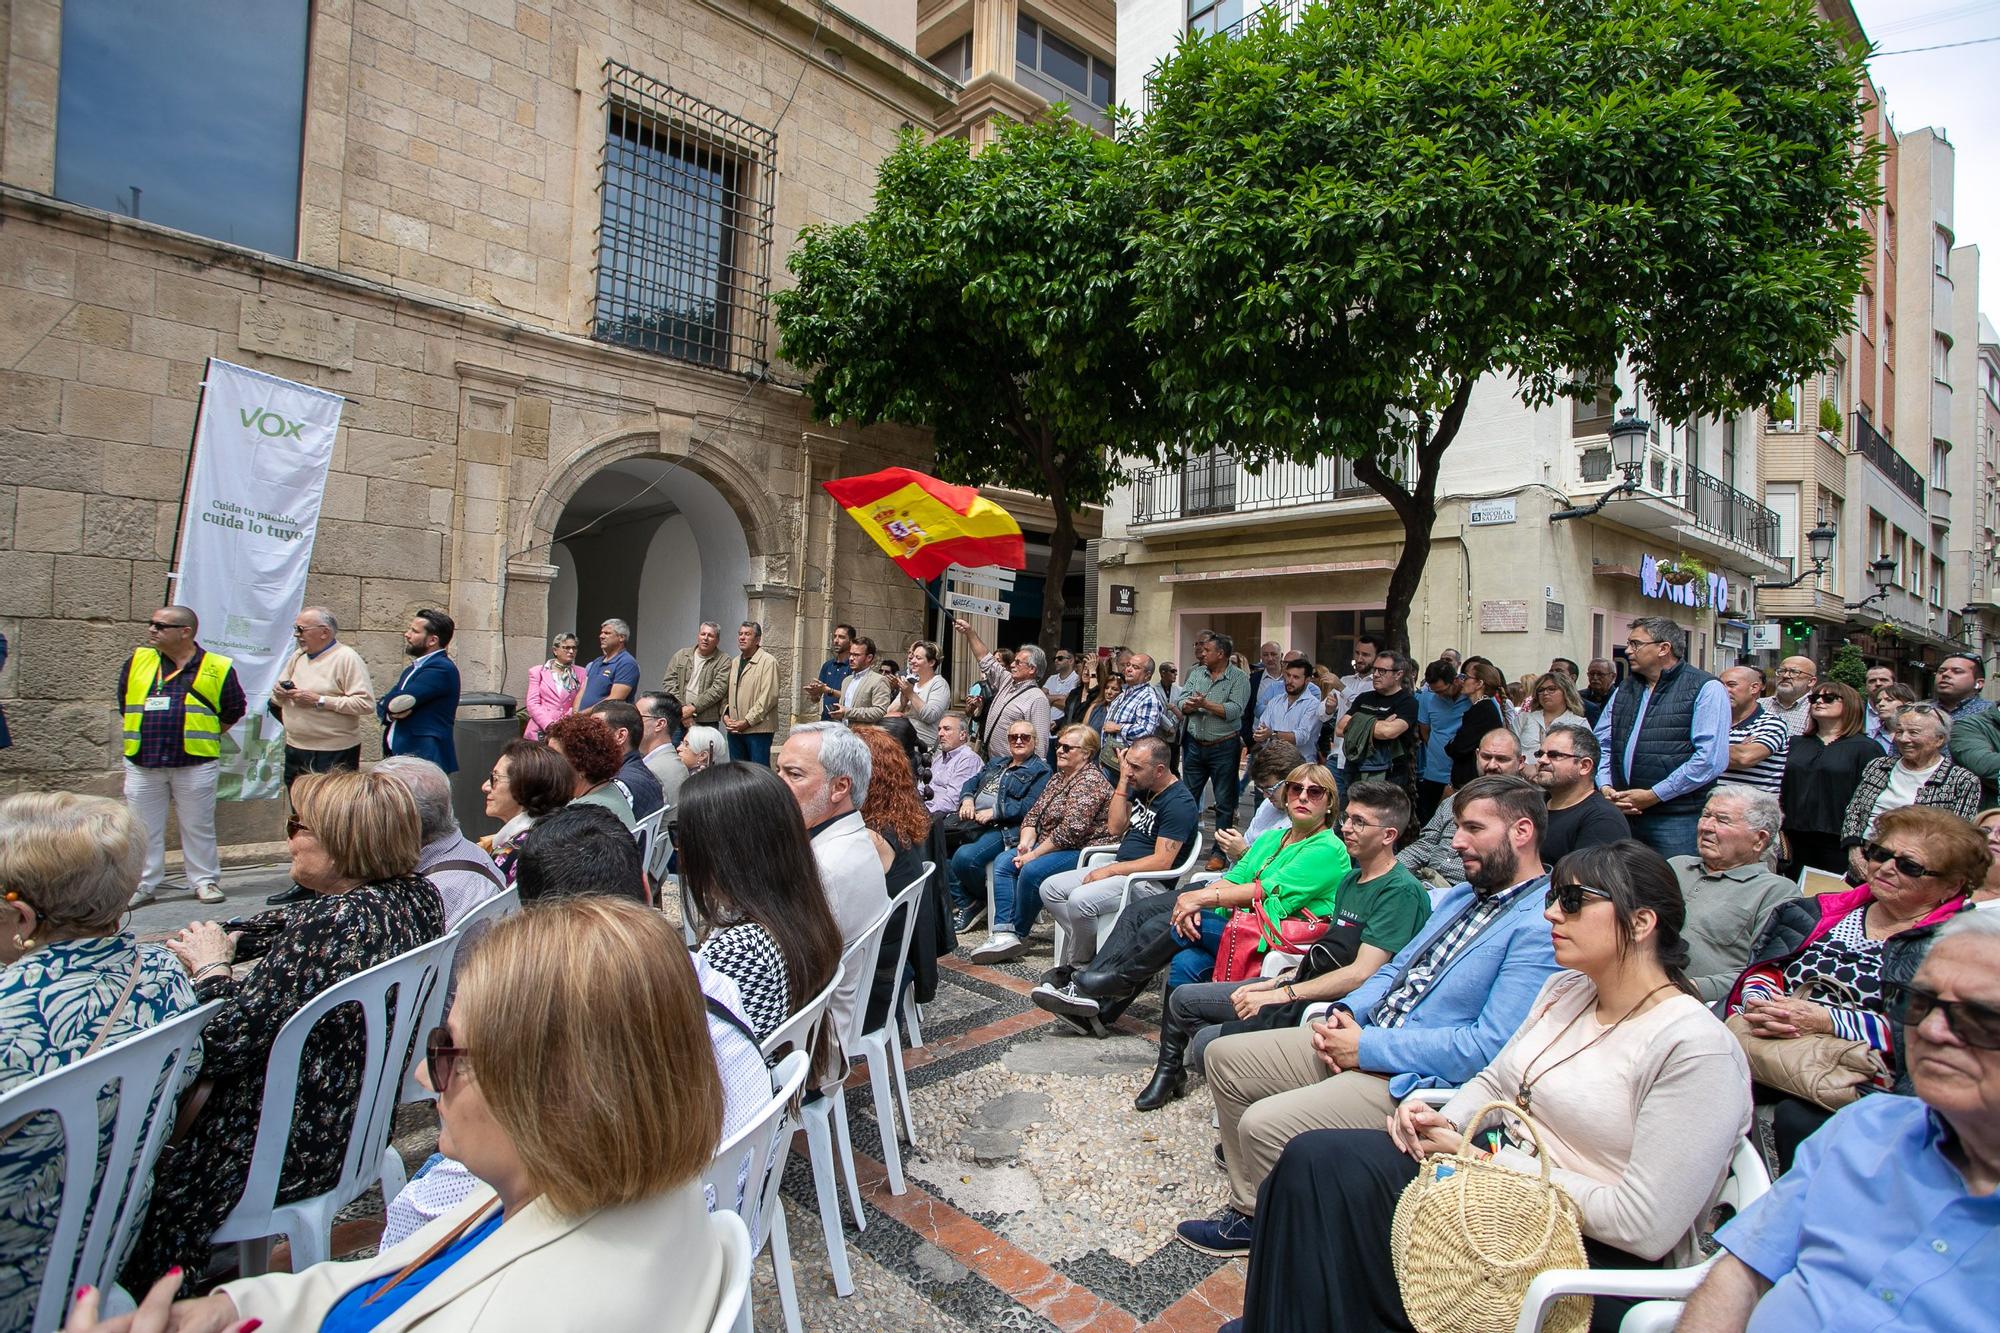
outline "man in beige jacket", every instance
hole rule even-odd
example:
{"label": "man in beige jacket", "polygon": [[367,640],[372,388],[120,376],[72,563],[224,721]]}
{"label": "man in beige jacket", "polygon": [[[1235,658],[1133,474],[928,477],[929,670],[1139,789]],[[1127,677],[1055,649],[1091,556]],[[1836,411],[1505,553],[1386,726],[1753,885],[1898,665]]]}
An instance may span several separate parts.
{"label": "man in beige jacket", "polygon": [[854,725],[867,725],[881,722],[896,699],[896,689],[878,667],[876,642],[864,636],[854,639],[849,648],[848,660],[850,672],[842,686],[841,702],[829,710],[830,719]]}
{"label": "man in beige jacket", "polygon": [[728,664],[729,680],[721,722],[727,733],[731,759],[769,765],[775,724],[778,686],[778,661],[761,647],[762,627],[755,621],[744,621],[738,631],[739,656]]}
{"label": "man in beige jacket", "polygon": [[283,724],[285,748],[284,782],[288,791],[297,777],[305,773],[359,768],[361,719],[372,716],[375,703],[369,671],[357,650],[337,641],[337,624],[330,610],[315,606],[302,608],[295,620],[294,635],[297,646],[281,672],[270,699]]}
{"label": "man in beige jacket", "polygon": [[718,726],[728,687],[730,661],[719,650],[719,624],[705,620],[699,625],[696,644],[680,650],[673,656],[663,678],[663,690],[682,702],[678,730],[695,725]]}

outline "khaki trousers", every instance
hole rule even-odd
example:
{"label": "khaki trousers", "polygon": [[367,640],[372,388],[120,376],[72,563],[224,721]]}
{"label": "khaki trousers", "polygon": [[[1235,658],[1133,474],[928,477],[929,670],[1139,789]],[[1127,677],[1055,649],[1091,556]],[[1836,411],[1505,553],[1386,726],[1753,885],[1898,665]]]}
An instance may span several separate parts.
{"label": "khaki trousers", "polygon": [[1246,1215],[1254,1215],[1258,1190],[1293,1137],[1311,1130],[1328,1128],[1383,1129],[1396,1104],[1385,1077],[1353,1069],[1332,1076],[1313,1048],[1310,1026],[1237,1034],[1216,1039],[1205,1049],[1204,1069],[1218,1111],[1220,1136],[1231,1184],[1232,1206]]}

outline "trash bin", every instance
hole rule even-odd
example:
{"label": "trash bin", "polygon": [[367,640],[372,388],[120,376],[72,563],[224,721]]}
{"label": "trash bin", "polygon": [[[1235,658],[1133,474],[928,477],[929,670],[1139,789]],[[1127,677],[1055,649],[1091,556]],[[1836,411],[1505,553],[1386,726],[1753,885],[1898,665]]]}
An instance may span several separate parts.
{"label": "trash bin", "polygon": [[473,839],[497,831],[501,822],[486,815],[482,788],[505,745],[521,736],[524,728],[517,714],[518,700],[504,693],[462,693],[454,724],[454,741],[459,769],[450,777],[453,805],[463,832]]}

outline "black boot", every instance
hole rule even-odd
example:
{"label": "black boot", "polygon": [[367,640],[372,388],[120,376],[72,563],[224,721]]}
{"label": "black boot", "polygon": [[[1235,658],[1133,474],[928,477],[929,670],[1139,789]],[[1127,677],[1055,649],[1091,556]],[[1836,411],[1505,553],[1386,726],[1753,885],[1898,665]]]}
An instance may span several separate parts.
{"label": "black boot", "polygon": [[1185,1095],[1187,1078],[1183,1064],[1190,1034],[1171,1016],[1170,1001],[1173,987],[1166,988],[1167,1005],[1163,1012],[1156,1069],[1150,1082],[1135,1099],[1135,1109],[1142,1112],[1154,1111]]}

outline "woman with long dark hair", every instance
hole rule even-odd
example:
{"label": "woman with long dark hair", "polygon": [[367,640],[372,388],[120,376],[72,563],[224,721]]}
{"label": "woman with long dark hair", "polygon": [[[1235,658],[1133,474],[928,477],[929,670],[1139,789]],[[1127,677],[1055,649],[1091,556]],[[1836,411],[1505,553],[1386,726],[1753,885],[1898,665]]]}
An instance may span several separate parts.
{"label": "woman with long dark hair", "polygon": [[678,818],[680,873],[700,918],[715,925],[699,949],[705,962],[737,983],[752,1028],[761,1040],[828,985],[838,965],[842,945],[796,801],[781,779],[763,765],[730,763],[711,766],[691,775],[682,787]]}
{"label": "woman with long dark hair", "polygon": [[1467,660],[1458,678],[1462,696],[1470,703],[1452,740],[1446,744],[1445,751],[1452,761],[1451,781],[1453,788],[1462,788],[1478,776],[1477,753],[1480,739],[1489,731],[1506,726],[1506,681],[1498,669],[1482,659]]}
{"label": "woman with long dark hair", "polygon": [[[1494,1160],[1510,1168],[1538,1174],[1530,1139],[1507,1117],[1472,1120],[1485,1103],[1503,1101],[1526,1109],[1539,1126],[1553,1178],[1575,1200],[1592,1268],[1635,1268],[1698,1262],[1697,1225],[1711,1207],[1752,1118],[1747,1064],[1735,1038],[1697,997],[1686,976],[1685,906],[1675,873],[1653,849],[1630,839],[1570,853],[1554,869],[1545,911],[1558,966],[1508,1045],[1441,1109],[1408,1099],[1391,1115],[1388,1130],[1320,1130],[1294,1137],[1259,1193],[1243,1327],[1253,1330],[1404,1330],[1410,1327],[1393,1269],[1389,1233],[1397,1202],[1427,1155],[1457,1152],[1465,1136],[1494,1132]],[[1631,1302],[1602,1296],[1593,1303],[1592,1329],[1615,1330]]]}

